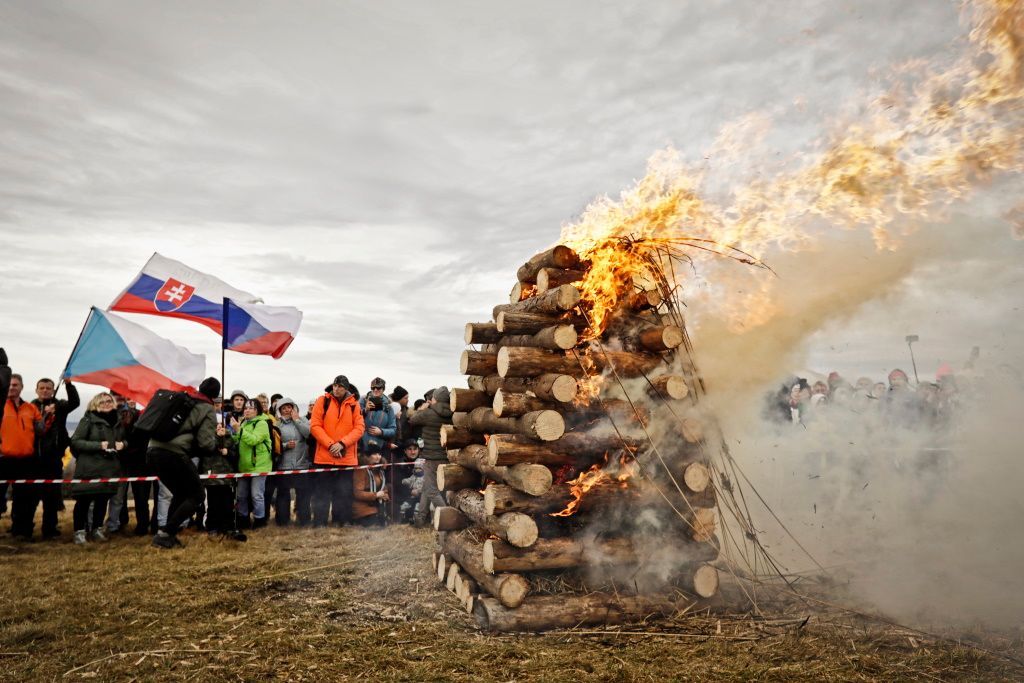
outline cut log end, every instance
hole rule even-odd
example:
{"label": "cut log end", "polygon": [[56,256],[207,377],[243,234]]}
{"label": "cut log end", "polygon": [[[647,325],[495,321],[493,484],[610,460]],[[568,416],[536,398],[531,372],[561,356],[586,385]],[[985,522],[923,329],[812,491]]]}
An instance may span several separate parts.
{"label": "cut log end", "polygon": [[704,439],[703,426],[701,422],[694,418],[684,418],[681,423],[681,428],[682,434],[685,440],[690,443],[699,443]]}
{"label": "cut log end", "polygon": [[683,471],[683,480],[686,487],[691,491],[695,493],[700,493],[706,490],[711,481],[711,475],[707,466],[698,462],[687,464]]}
{"label": "cut log end", "polygon": [[522,605],[529,592],[529,585],[525,578],[518,575],[510,574],[503,576],[498,588],[498,593],[496,596],[502,605],[513,609]]}
{"label": "cut log end", "polygon": [[542,441],[553,441],[559,439],[565,432],[565,420],[561,414],[553,410],[540,410],[525,414],[518,420],[524,434]]}
{"label": "cut log end", "polygon": [[674,400],[680,400],[684,398],[688,395],[689,391],[688,385],[683,377],[676,375],[666,375],[652,380],[657,393],[666,398]]}
{"label": "cut log end", "polygon": [[720,580],[718,570],[713,566],[709,564],[701,564],[695,571],[692,580],[693,589],[695,594],[703,598],[710,598],[717,594],[719,587]]}
{"label": "cut log end", "polygon": [[[529,547],[536,543],[538,536],[538,528],[536,522],[530,517],[521,513],[508,513],[499,518],[502,527],[507,541],[510,545],[521,548]],[[485,559],[487,547],[486,543],[484,547]]]}

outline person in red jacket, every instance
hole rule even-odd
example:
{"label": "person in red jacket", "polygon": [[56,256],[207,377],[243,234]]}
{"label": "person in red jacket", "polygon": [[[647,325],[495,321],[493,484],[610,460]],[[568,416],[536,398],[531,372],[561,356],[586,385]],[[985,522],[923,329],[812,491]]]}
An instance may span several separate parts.
{"label": "person in red jacket", "polygon": [[343,375],[338,375],[313,406],[309,429],[316,440],[314,466],[338,468],[334,471],[315,474],[313,501],[313,527],[326,527],[329,512],[334,523],[340,525],[352,523],[353,473],[351,468],[357,465],[357,445],[365,430],[363,415],[356,397],[351,393],[349,380]]}
{"label": "person in red jacket", "polygon": [[[36,439],[42,433],[44,426],[42,415],[36,406],[21,399],[23,384],[22,375],[12,374],[0,428],[0,479],[13,479],[34,478],[39,473],[39,460],[36,450]],[[40,500],[40,488],[29,483],[13,486],[11,535],[24,540],[31,540],[33,531],[35,511]],[[6,499],[7,484],[0,484],[0,500]]]}

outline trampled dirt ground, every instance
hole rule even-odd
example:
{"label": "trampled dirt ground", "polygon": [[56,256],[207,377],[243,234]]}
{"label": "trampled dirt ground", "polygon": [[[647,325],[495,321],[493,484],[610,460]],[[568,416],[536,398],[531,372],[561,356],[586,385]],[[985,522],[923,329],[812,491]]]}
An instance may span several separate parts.
{"label": "trampled dirt ground", "polygon": [[183,534],[186,549],[164,552],[149,546],[147,538],[118,537],[107,543],[76,547],[66,538],[58,542],[19,544],[0,537],[0,680],[53,680],[369,680],[561,681],[578,679],[620,681],[713,680],[815,681],[880,680],[1022,680],[1024,668],[1007,657],[1022,659],[1020,640],[980,637],[978,643],[992,652],[884,626],[812,615],[789,613],[761,620],[717,615],[686,615],[668,622],[537,635],[482,635],[430,572],[431,533],[402,526],[385,530],[260,530],[245,544],[213,541],[200,534]]}

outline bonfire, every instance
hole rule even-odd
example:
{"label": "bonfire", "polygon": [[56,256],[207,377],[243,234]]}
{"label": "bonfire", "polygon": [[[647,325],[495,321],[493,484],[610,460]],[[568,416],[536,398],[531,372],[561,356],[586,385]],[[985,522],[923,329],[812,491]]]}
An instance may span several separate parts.
{"label": "bonfire", "polygon": [[731,500],[732,486],[720,469],[722,442],[715,420],[702,409],[705,387],[694,359],[677,295],[676,271],[692,248],[761,266],[747,254],[703,240],[613,239],[591,244],[559,245],[533,257],[519,269],[509,302],[494,307],[491,322],[467,324],[461,366],[469,387],[452,390],[453,423],[440,436],[451,460],[438,471],[439,488],[447,493],[449,506],[434,510],[433,524],[438,533],[435,571],[486,630],[531,630],[632,620],[711,603],[719,589],[718,506],[723,494]]}

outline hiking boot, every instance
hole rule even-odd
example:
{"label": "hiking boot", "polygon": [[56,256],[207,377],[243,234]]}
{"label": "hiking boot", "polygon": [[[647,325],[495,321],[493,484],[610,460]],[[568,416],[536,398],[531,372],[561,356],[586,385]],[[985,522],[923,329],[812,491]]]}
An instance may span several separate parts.
{"label": "hiking boot", "polygon": [[247,538],[246,534],[236,531],[226,532],[225,537],[231,540],[238,542],[246,542]]}
{"label": "hiking boot", "polygon": [[98,528],[93,531],[92,537],[94,541],[105,542],[109,540],[108,534],[101,528]]}
{"label": "hiking boot", "polygon": [[85,530],[79,530],[74,532],[73,538],[73,542],[77,545],[83,545],[87,542]]}
{"label": "hiking boot", "polygon": [[251,524],[249,515],[244,515],[236,514],[236,529],[251,529]]}
{"label": "hiking boot", "polygon": [[262,517],[254,517],[253,522],[252,529],[258,529],[266,527],[268,523],[268,516]]}
{"label": "hiking boot", "polygon": [[183,545],[176,537],[166,533],[167,532],[159,531],[153,538],[152,545],[156,547],[167,549],[171,549],[179,547],[183,547]]}

